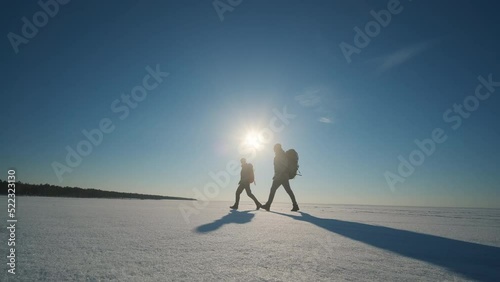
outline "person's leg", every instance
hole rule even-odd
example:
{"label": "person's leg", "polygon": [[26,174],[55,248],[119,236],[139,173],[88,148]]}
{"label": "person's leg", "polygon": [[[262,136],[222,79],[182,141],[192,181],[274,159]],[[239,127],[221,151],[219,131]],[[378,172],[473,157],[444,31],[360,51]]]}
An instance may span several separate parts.
{"label": "person's leg", "polygon": [[298,206],[293,192],[290,186],[289,181],[290,180],[286,180],[282,183],[283,185],[286,192],[287,192],[291,199],[294,208],[295,210],[296,206],[298,211]]}
{"label": "person's leg", "polygon": [[276,180],[273,180],[272,187],[271,186],[269,197],[267,203],[264,205],[263,206],[264,209],[269,210],[274,198],[276,191],[279,187],[281,185],[280,181]]}
{"label": "person's leg", "polygon": [[250,185],[249,185],[245,187],[246,192],[249,197],[253,200],[256,205],[256,208],[257,210],[260,209],[261,205],[259,201],[257,199],[252,193],[251,190]]}
{"label": "person's leg", "polygon": [[244,189],[243,185],[239,185],[236,191],[235,198],[236,196],[235,200],[235,204],[230,208],[237,209],[239,204],[240,199],[240,195],[243,191]]}

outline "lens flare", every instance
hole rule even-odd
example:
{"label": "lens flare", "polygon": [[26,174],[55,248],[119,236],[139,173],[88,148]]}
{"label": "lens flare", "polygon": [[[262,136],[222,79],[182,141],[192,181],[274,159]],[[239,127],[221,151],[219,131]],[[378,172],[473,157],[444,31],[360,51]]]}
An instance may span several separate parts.
{"label": "lens flare", "polygon": [[254,132],[248,132],[245,139],[245,144],[250,147],[257,149],[260,147],[260,142],[258,134],[257,134]]}

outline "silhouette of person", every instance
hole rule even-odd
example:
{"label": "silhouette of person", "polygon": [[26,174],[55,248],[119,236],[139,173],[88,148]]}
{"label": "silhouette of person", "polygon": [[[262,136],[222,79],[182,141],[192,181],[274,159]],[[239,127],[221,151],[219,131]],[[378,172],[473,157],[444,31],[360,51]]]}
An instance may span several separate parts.
{"label": "silhouette of person", "polygon": [[298,205],[295,198],[293,191],[291,189],[289,182],[288,164],[287,157],[284,150],[282,148],[281,144],[275,144],[274,147],[275,156],[274,161],[274,174],[273,181],[268,200],[266,204],[261,206],[261,207],[267,211],[269,211],[275,195],[277,189],[282,185],[290,197],[293,205],[292,211],[298,211],[299,209]]}
{"label": "silhouette of person", "polygon": [[239,202],[240,198],[240,194],[245,190],[248,196],[253,200],[256,205],[256,209],[259,210],[262,205],[252,193],[250,187],[250,183],[254,182],[254,175],[253,168],[252,164],[246,162],[247,159],[243,158],[240,160],[242,169],[241,170],[241,176],[238,187],[236,191],[236,195],[235,204],[229,208],[234,209],[238,209]]}

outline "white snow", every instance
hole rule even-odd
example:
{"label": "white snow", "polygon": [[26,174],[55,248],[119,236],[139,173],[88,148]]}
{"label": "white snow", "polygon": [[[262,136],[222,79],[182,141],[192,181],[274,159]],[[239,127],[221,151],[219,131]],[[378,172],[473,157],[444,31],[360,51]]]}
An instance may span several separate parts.
{"label": "white snow", "polygon": [[[7,273],[7,229],[0,228],[3,263],[2,281],[209,281],[471,281],[500,281],[500,209],[419,208],[336,205],[301,205],[301,213],[290,212],[291,203],[274,203],[271,212],[253,210],[253,204],[242,202],[238,212],[229,212],[229,202],[212,202],[197,215],[191,216],[188,225],[177,207],[185,201],[150,200],[86,199],[31,197],[18,197],[16,208],[18,222],[16,226],[16,276]],[[6,197],[0,197],[6,203]]]}

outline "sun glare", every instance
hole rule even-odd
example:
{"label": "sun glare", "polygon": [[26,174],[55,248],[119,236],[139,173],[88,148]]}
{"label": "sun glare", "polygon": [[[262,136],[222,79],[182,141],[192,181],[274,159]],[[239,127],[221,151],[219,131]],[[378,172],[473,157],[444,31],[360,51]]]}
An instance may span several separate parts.
{"label": "sun glare", "polygon": [[245,141],[246,145],[250,147],[256,148],[256,149],[260,147],[259,135],[254,132],[249,132],[246,136]]}

